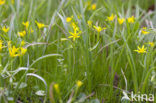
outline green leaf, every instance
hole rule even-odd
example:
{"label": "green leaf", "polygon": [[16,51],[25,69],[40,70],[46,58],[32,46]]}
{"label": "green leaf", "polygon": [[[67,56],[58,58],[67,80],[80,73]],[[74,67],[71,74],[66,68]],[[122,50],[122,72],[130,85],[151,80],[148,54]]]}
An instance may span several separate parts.
{"label": "green leaf", "polygon": [[99,40],[92,48],[89,48],[89,51],[94,51],[92,50],[96,49],[99,44]]}

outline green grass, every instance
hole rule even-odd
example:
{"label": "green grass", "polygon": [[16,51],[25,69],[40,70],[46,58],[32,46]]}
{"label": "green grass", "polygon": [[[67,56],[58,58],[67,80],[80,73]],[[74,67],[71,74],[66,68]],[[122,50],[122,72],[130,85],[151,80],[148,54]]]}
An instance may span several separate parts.
{"label": "green grass", "polygon": [[[65,103],[71,98],[71,103],[80,103],[79,100],[85,98],[84,103],[131,103],[127,102],[121,101],[124,91],[129,95],[130,92],[145,94],[155,94],[156,80],[156,51],[155,46],[151,47],[148,42],[156,43],[156,36],[155,23],[156,11],[148,11],[151,6],[156,4],[154,0],[16,0],[13,5],[10,0],[6,0],[6,4],[0,5],[0,22],[1,26],[0,33],[0,38],[3,42],[3,46],[0,56],[0,64],[1,62],[0,71],[0,103],[15,103],[18,101],[25,103],[31,102],[32,103]],[[14,57],[10,57],[7,41],[11,41],[12,46],[20,47],[20,44],[23,39],[26,43],[23,47],[27,48],[27,52],[24,56]],[[66,18],[73,16],[72,21],[76,23],[82,33],[80,34],[80,38],[77,38],[74,42],[72,39],[68,38],[73,29],[70,23],[66,22]],[[94,25],[98,25],[102,27],[106,27],[106,30],[104,30],[99,33],[92,27],[87,24],[88,20],[92,21]],[[22,37],[17,36],[18,32],[25,30],[25,28],[22,23],[27,21],[30,22],[26,35]],[[136,53],[137,46],[142,47],[143,44],[147,49],[147,53]],[[93,4],[96,3],[96,10],[91,10],[85,5],[89,1]],[[47,26],[39,30],[35,22],[36,21],[41,22]],[[142,34],[141,29],[144,25],[150,33],[146,35]],[[118,17],[122,17],[127,20],[120,26],[117,19]],[[105,20],[112,14],[116,15],[115,19],[111,22]],[[136,17],[134,23],[128,23],[127,18],[132,16]],[[10,28],[9,32],[5,33],[1,30],[4,25]],[[35,95],[38,90],[44,90],[44,96]],[[79,79],[84,84],[78,89],[76,83]],[[58,93],[52,85],[59,84],[60,93]],[[35,31],[32,33],[28,32],[31,28]],[[67,40],[62,41],[61,38],[66,38]],[[9,100],[10,98],[14,100]]]}

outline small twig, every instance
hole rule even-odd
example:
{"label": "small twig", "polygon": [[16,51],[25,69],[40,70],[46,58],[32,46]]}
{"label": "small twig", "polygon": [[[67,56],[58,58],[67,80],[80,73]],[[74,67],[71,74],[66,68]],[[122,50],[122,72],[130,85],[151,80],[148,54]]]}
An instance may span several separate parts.
{"label": "small twig", "polygon": [[96,93],[94,92],[89,95],[84,98],[87,99],[91,97]]}
{"label": "small twig", "polygon": [[24,48],[28,48],[29,46],[38,45],[47,44],[49,43],[41,42],[36,42],[29,44],[24,47]]}
{"label": "small twig", "polygon": [[72,98],[74,94],[74,90],[73,90],[68,101],[67,102],[67,103],[71,103],[72,102]]}
{"label": "small twig", "polygon": [[54,83],[53,82],[50,84],[49,95],[50,101],[51,103],[55,103],[55,100],[53,94],[53,87]]}

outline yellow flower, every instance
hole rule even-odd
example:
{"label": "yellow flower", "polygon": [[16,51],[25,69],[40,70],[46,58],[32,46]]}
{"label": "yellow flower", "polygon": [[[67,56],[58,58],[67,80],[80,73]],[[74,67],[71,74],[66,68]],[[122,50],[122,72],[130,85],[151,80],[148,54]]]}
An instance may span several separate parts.
{"label": "yellow flower", "polygon": [[8,41],[7,43],[9,48],[10,46],[11,48],[11,41]]}
{"label": "yellow flower", "polygon": [[46,27],[46,25],[42,23],[40,23],[36,21],[35,21],[39,29]]}
{"label": "yellow flower", "polygon": [[79,16],[78,14],[78,19],[81,19],[82,17],[81,13]]}
{"label": "yellow flower", "polygon": [[59,84],[54,84],[54,88],[57,93],[60,93],[59,86]]}
{"label": "yellow flower", "polygon": [[145,34],[149,34],[149,32],[148,32],[146,27],[143,27],[141,31],[141,33],[147,35]]}
{"label": "yellow flower", "polygon": [[91,1],[89,1],[85,3],[86,6],[90,6],[91,5]]}
{"label": "yellow flower", "polygon": [[123,18],[118,18],[118,21],[120,25],[124,23],[125,21],[125,19]]}
{"label": "yellow flower", "polygon": [[152,42],[148,42],[148,44],[152,47],[154,47],[154,43]]}
{"label": "yellow flower", "polygon": [[19,48],[16,48],[14,45],[12,48],[11,43],[11,41],[9,41],[8,44],[8,46],[10,57],[15,57],[24,55],[27,51],[27,48],[21,48],[23,47]]}
{"label": "yellow flower", "polygon": [[14,4],[15,0],[11,0],[11,3]]}
{"label": "yellow flower", "polygon": [[72,22],[71,25],[73,28],[77,27],[76,23],[74,22]]}
{"label": "yellow flower", "polygon": [[145,30],[148,28],[146,27],[141,28]]}
{"label": "yellow flower", "polygon": [[27,52],[27,48],[21,48],[21,51],[20,56],[22,56]]}
{"label": "yellow flower", "polygon": [[144,44],[141,49],[138,45],[137,49],[138,47],[138,50],[133,50],[139,53],[146,53],[147,52],[145,47],[144,49]]}
{"label": "yellow flower", "polygon": [[0,41],[0,53],[2,51],[3,45],[2,43],[4,42],[1,40]]}
{"label": "yellow flower", "polygon": [[145,35],[150,33],[148,32],[143,30],[141,31],[143,35],[144,33]]}
{"label": "yellow flower", "polygon": [[71,25],[73,29],[77,31],[78,29],[79,31],[79,28],[74,21],[73,23],[72,21]]}
{"label": "yellow flower", "polygon": [[132,16],[128,18],[128,23],[134,23],[135,18],[133,17],[135,16]]}
{"label": "yellow flower", "polygon": [[103,27],[103,30],[108,29],[105,27]]}
{"label": "yellow flower", "polygon": [[79,80],[76,82],[76,84],[78,88],[82,86],[83,84],[83,82]]}
{"label": "yellow flower", "polygon": [[0,0],[0,5],[3,5],[5,2],[5,0]]}
{"label": "yellow flower", "polygon": [[101,32],[103,29],[99,26],[92,26],[98,31],[96,32]]}
{"label": "yellow flower", "polygon": [[96,4],[92,4],[91,7],[92,10],[95,10],[96,8]]}
{"label": "yellow flower", "polygon": [[25,45],[25,41],[23,39],[21,42],[21,46],[24,46]]}
{"label": "yellow flower", "polygon": [[112,13],[111,16],[107,17],[108,22],[109,21],[113,21],[115,17],[114,13],[113,15]]}
{"label": "yellow flower", "polygon": [[2,28],[3,32],[7,33],[8,32],[10,28],[8,26],[8,28],[4,26]]}
{"label": "yellow flower", "polygon": [[29,26],[29,21],[24,22],[22,23],[26,28],[27,30]]}
{"label": "yellow flower", "polygon": [[20,31],[22,32],[18,32],[18,36],[23,37],[26,35],[26,31]]}
{"label": "yellow flower", "polygon": [[19,48],[16,48],[14,45],[13,47],[9,47],[9,53],[11,57],[15,57],[19,56],[19,52],[18,54],[19,50]]}
{"label": "yellow flower", "polygon": [[87,23],[89,24],[87,25],[91,27],[92,25],[92,21],[89,20]]}
{"label": "yellow flower", "polygon": [[72,36],[67,37],[69,38],[73,38],[73,41],[75,41],[75,39],[81,37],[78,35],[82,32],[80,30],[77,34],[77,28],[74,28],[74,32],[75,33],[69,32]]}
{"label": "yellow flower", "polygon": [[71,22],[71,21],[73,17],[72,15],[72,17],[68,17],[66,18],[66,22]]}
{"label": "yellow flower", "polygon": [[31,26],[30,33],[33,33],[34,31],[32,28]]}
{"label": "yellow flower", "polygon": [[102,32],[100,31],[107,29],[105,28],[106,27],[102,28],[99,26],[92,26],[98,31],[96,32]]}

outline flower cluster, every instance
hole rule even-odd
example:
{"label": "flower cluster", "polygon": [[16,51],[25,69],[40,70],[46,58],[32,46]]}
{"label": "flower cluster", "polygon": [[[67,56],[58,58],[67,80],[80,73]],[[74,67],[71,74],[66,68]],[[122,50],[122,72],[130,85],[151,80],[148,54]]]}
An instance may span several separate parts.
{"label": "flower cluster", "polygon": [[[134,16],[130,16],[132,17],[128,17],[127,19],[122,17],[118,17],[118,19],[117,19],[119,24],[121,25],[122,24],[127,20],[127,22],[132,24],[136,21],[135,20]],[[106,20],[107,21],[113,21],[115,19],[116,15],[112,14],[110,15],[112,16],[108,16]]]}
{"label": "flower cluster", "polygon": [[[76,24],[73,18],[75,17],[71,16],[66,18],[66,22],[71,24],[72,27],[74,32],[69,32],[70,35],[72,35],[67,38],[73,38],[73,41],[77,40],[76,39],[76,38],[80,38],[80,35],[78,35],[82,32],[79,30],[79,28]],[[117,17],[118,24],[121,25],[125,22],[130,24],[134,24],[136,19],[134,16],[133,16],[126,18],[122,17],[118,17],[114,14],[112,14],[106,18],[106,21],[111,22],[113,22],[116,17]],[[93,27],[99,34],[101,31],[108,29],[106,27],[96,26],[98,25],[93,25],[93,21],[92,20],[88,20],[87,23],[90,29],[91,28]],[[140,53],[144,53],[148,52],[145,50],[148,49],[144,47],[144,44],[141,49],[138,45],[138,50],[133,50],[136,52]],[[141,33],[145,35],[150,33],[146,27],[144,27],[141,29]],[[152,42],[147,43],[152,47],[154,46],[154,43]],[[95,6],[94,4],[93,7]]]}
{"label": "flower cluster", "polygon": [[2,29],[3,32],[7,33],[8,32],[10,28],[9,27],[3,26]]}
{"label": "flower cluster", "polygon": [[75,41],[75,39],[80,37],[79,33],[80,35],[81,33],[81,31],[80,31],[78,26],[73,22],[72,24],[71,24],[74,32],[68,32],[72,35],[67,38],[73,38],[73,41]]}
{"label": "flower cluster", "polygon": [[11,57],[23,56],[27,51],[27,48],[23,48],[23,47],[16,48],[16,47],[11,45],[11,41],[9,41],[8,44],[9,53]]}
{"label": "flower cluster", "polygon": [[[26,43],[25,44],[25,39],[23,38],[27,35],[28,31],[29,33],[33,33],[34,31],[30,25],[30,22],[28,21],[24,22],[22,22],[22,25],[26,28],[22,31],[20,31],[16,34],[22,39],[19,47],[17,47],[10,42],[12,41],[8,41],[7,45],[10,57],[16,57],[25,55],[27,51],[27,48],[23,47]],[[11,27],[5,26],[3,26],[1,30],[6,34],[9,32],[10,28]],[[46,27],[46,25],[42,23],[40,23],[36,21],[35,21],[38,28],[38,29],[42,29],[42,28]],[[3,42],[4,41],[0,40],[0,52],[2,52],[2,51],[5,46],[3,46]],[[1,4],[2,2],[2,0],[0,2]],[[6,36],[5,34],[4,36]]]}
{"label": "flower cluster", "polygon": [[[145,48],[144,44],[140,49],[139,45],[137,50],[133,50],[139,53],[147,53],[147,48]],[[148,27],[145,27],[141,28],[141,33],[145,35],[149,34],[150,33],[147,28]],[[145,44],[148,44],[152,47],[154,47],[154,42],[149,42]]]}

